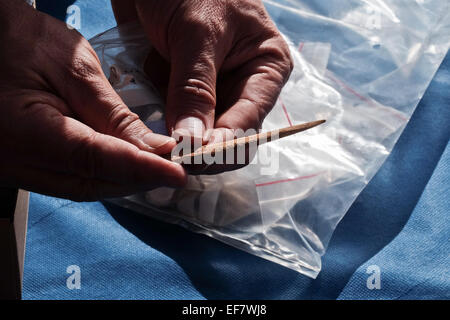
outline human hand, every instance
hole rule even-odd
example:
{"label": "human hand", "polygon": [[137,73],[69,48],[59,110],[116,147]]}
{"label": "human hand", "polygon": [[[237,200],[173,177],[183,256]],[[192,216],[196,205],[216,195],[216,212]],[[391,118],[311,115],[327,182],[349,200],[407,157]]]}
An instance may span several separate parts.
{"label": "human hand", "polygon": [[272,109],[284,84],[289,76],[293,66],[288,47],[264,8],[262,2],[257,0],[229,0],[225,1],[207,0],[176,0],[170,1],[156,0],[148,1],[142,0],[129,1],[113,0],[113,6],[118,22],[125,22],[135,19],[139,20],[156,51],[151,52],[146,67],[152,81],[166,96],[166,116],[169,132],[187,132],[197,140],[212,143],[234,138],[235,129],[259,129],[267,113]]}
{"label": "human hand", "polygon": [[69,30],[65,24],[35,10],[21,1],[0,0],[0,94],[0,147],[2,155],[0,159],[0,186],[23,188],[31,191],[83,201],[130,194],[164,185],[180,186],[185,183],[186,175],[184,169],[178,164],[166,160],[156,155],[169,152],[176,144],[175,139],[152,133],[125,105],[112,88],[103,73],[97,56],[87,41],[76,30]]}

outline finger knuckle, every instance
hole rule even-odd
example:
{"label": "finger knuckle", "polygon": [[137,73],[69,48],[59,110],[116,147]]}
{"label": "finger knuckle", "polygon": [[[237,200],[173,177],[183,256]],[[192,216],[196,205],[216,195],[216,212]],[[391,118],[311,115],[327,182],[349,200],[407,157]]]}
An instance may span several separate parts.
{"label": "finger knuckle", "polygon": [[278,59],[281,63],[280,62],[281,67],[281,71],[282,75],[286,78],[289,77],[289,76],[292,71],[294,67],[294,63],[291,55],[289,47],[285,40],[280,35],[277,42],[278,44],[276,48]]}
{"label": "finger knuckle", "polygon": [[207,111],[215,107],[216,103],[216,96],[214,88],[207,81],[196,78],[190,78],[184,83],[176,87],[175,90],[176,94],[186,101],[188,105],[194,109],[204,109]]}
{"label": "finger knuckle", "polygon": [[276,41],[276,45],[272,46],[269,54],[266,56],[271,63],[273,68],[277,73],[280,78],[279,81],[284,84],[288,79],[294,68],[294,63],[292,58],[290,52],[289,48],[285,41],[282,38]]}
{"label": "finger knuckle", "polygon": [[83,48],[77,50],[71,58],[68,64],[69,72],[70,77],[81,80],[88,80],[98,76],[101,72],[99,65],[98,58],[90,47],[86,48],[82,46]]}
{"label": "finger knuckle", "polygon": [[116,136],[120,136],[132,128],[138,127],[141,121],[138,115],[130,111],[126,106],[122,104],[118,104],[118,105],[112,108],[108,118],[107,124],[106,133]]}
{"label": "finger knuckle", "polygon": [[286,77],[289,77],[292,72],[294,68],[294,61],[290,53],[290,51],[286,44],[286,56],[285,60],[286,64],[286,72],[285,70]]}

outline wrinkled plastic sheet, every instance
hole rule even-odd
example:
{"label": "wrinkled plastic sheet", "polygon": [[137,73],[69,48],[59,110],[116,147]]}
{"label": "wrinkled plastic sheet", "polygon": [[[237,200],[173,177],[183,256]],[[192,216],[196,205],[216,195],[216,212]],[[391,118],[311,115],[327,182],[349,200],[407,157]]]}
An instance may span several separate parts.
{"label": "wrinkled plastic sheet", "polygon": [[[191,176],[186,188],[179,190],[163,188],[111,201],[117,204],[165,221],[181,225],[193,231],[205,234],[238,248],[288,267],[313,278],[321,271],[321,260],[334,229],[358,195],[378,170],[392,149],[445,55],[450,44],[449,1],[408,1],[358,0],[354,1],[265,1],[266,7],[289,44],[295,67],[275,106],[263,124],[263,130],[270,130],[317,119],[327,119],[327,124],[310,131],[261,146],[253,163],[242,169],[213,176]],[[112,29],[92,39],[91,43],[99,56],[105,73],[123,99],[154,131],[165,133],[163,102],[145,75],[143,64],[151,46],[138,26],[130,25],[119,29]],[[278,154],[276,163],[257,162],[264,156]]]}

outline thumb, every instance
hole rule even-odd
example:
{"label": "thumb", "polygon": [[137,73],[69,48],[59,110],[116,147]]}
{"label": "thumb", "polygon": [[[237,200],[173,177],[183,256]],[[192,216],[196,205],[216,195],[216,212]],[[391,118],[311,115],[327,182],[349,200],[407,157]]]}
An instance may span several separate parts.
{"label": "thumb", "polygon": [[[213,53],[197,51],[199,46],[183,45],[183,51],[179,48],[175,50],[175,54],[170,56],[171,68],[167,95],[166,116],[167,126],[174,137],[180,137],[190,136],[193,143],[200,143],[207,140],[206,135],[207,130],[214,128],[214,121],[216,101],[216,79],[217,75],[215,62]],[[186,50],[186,48],[195,48],[196,50]]]}

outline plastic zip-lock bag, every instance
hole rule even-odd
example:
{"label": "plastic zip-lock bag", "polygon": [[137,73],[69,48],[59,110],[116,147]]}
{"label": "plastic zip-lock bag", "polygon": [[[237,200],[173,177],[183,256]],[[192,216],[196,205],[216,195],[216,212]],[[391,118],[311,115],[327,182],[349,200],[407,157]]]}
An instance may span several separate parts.
{"label": "plastic zip-lock bag", "polygon": [[[328,119],[326,124],[301,134],[285,138],[259,147],[256,161],[242,169],[213,176],[190,176],[188,185],[180,190],[161,188],[141,194],[113,200],[117,204],[165,221],[178,224],[315,278],[321,269],[321,258],[336,226],[359,194],[378,170],[392,149],[448,50],[450,39],[450,3],[438,0],[416,1],[393,0],[311,1],[286,0],[282,1],[265,1],[266,7],[289,44],[295,67],[276,104],[263,123],[263,130],[271,130],[318,119]],[[105,73],[126,104],[155,132],[167,133],[164,120],[164,104],[143,71],[143,65],[151,46],[138,26],[130,25],[110,30],[92,39],[91,43],[99,56]],[[263,162],[262,155],[278,154],[277,163]]]}

